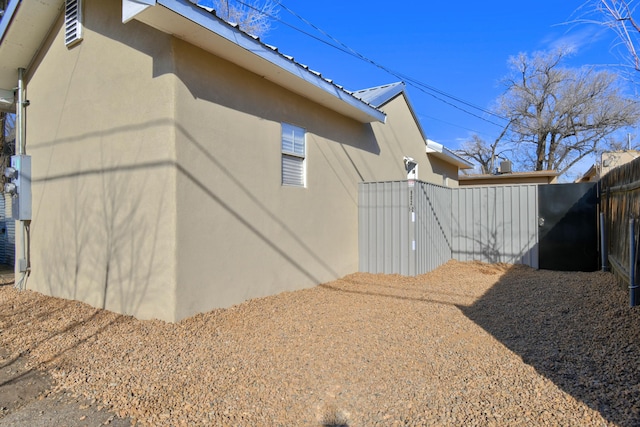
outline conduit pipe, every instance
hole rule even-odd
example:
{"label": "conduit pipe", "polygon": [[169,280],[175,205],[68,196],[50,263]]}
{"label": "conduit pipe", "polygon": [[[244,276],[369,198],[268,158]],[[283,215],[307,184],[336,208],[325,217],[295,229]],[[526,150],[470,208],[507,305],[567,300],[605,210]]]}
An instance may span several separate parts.
{"label": "conduit pipe", "polygon": [[[17,236],[14,274],[16,278],[14,286],[21,290],[25,288],[25,284],[28,272],[29,260],[28,253],[27,230],[28,225],[27,221],[20,220],[16,220]],[[16,154],[21,155],[25,154],[26,148],[26,107],[28,103],[25,98],[24,78],[25,68],[18,68],[18,75],[17,99],[16,110]]]}

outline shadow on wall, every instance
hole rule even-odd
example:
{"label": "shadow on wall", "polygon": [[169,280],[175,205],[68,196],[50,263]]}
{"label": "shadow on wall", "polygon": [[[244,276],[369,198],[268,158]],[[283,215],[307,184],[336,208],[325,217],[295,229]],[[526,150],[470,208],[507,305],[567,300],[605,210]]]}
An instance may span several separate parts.
{"label": "shadow on wall", "polygon": [[602,272],[582,273],[535,271],[525,267],[511,268],[487,293],[471,305],[458,307],[466,316],[489,333],[564,391],[600,413],[606,420],[619,426],[640,426],[640,378],[638,367],[640,356],[640,311],[627,308],[626,293],[614,285],[611,275]]}
{"label": "shadow on wall", "polygon": [[453,238],[455,244],[452,253],[453,259],[464,261],[472,260],[490,263],[512,263],[517,264],[521,263],[536,268],[538,247],[536,233],[532,233],[527,237],[521,235],[515,239],[511,239],[498,230],[511,229],[510,224],[500,223],[490,226],[476,224],[472,231],[467,233],[463,232],[454,233]]}
{"label": "shadow on wall", "polygon": [[[46,180],[64,179],[69,181],[64,199],[66,208],[57,217],[56,233],[50,237],[52,250],[47,251],[43,263],[43,271],[47,272],[47,285],[51,295],[89,302],[95,306],[133,315],[137,315],[144,301],[154,297],[154,284],[165,274],[159,259],[156,259],[163,210],[166,209],[165,192],[149,191],[148,181],[158,175],[143,173],[157,165],[126,168],[115,165],[98,171],[80,172],[63,177],[50,177]],[[154,195],[153,203],[147,203],[143,211],[140,206],[150,192]]]}
{"label": "shadow on wall", "polygon": [[[64,209],[59,213],[55,223],[56,233],[51,233],[42,269],[47,272],[47,285],[52,295],[86,301],[93,305],[136,316],[142,304],[159,296],[153,292],[166,293],[167,289],[159,289],[155,282],[162,281],[164,261],[159,259],[156,248],[168,239],[160,234],[167,224],[162,223],[163,213],[172,203],[153,180],[169,178],[173,169],[184,176],[232,216],[235,221],[247,229],[275,253],[314,283],[322,282],[314,271],[328,272],[334,278],[339,274],[307,243],[266,205],[261,198],[184,128],[177,125],[177,130],[209,163],[212,171],[222,172],[236,191],[234,200],[227,200],[210,185],[208,176],[197,177],[186,167],[172,160],[142,161],[135,155],[121,162],[102,158],[102,166],[94,169],[83,169],[79,164],[69,173],[34,179],[34,184],[56,185],[63,182],[67,192],[60,195],[64,201]],[[60,141],[44,141],[34,149],[62,146],[97,138],[105,141],[137,130],[176,124],[167,119],[88,133]],[[234,208],[234,204],[240,196],[251,202],[254,208],[248,211],[278,226],[286,238],[296,244],[297,250],[292,252],[284,248],[282,242],[270,240],[247,213]],[[300,260],[302,255],[308,256],[315,261],[313,266],[305,265]]]}

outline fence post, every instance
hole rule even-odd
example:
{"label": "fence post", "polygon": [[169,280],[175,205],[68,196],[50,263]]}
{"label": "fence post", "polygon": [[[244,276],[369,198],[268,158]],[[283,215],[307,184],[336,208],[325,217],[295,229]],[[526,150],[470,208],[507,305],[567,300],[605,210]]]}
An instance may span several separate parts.
{"label": "fence post", "polygon": [[629,222],[630,251],[630,255],[629,276],[629,290],[630,306],[633,307],[636,305],[636,292],[637,286],[635,282],[635,278],[636,268],[635,264],[636,258],[635,229],[635,221],[632,217]]}
{"label": "fence post", "polygon": [[608,265],[607,238],[605,227],[605,219],[604,212],[600,212],[600,223],[601,245],[601,270],[605,272],[609,270]]}

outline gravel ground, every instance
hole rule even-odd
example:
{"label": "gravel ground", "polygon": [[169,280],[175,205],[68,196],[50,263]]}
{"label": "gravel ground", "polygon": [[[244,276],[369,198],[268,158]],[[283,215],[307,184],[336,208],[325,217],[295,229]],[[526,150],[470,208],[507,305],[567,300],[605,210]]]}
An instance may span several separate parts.
{"label": "gravel ground", "polygon": [[81,303],[47,297],[30,291],[18,292],[10,286],[0,287],[0,347],[6,350],[5,362],[22,356],[32,371],[50,371],[55,381],[55,391],[87,400],[143,426],[219,425],[248,426],[361,426],[489,425],[640,426],[640,310],[628,307],[627,292],[607,273],[569,273],[532,270],[524,266],[491,265],[451,261],[433,272],[413,278],[394,275],[354,274],[314,288],[251,300],[228,309],[201,314],[175,324],[140,320],[89,307]]}

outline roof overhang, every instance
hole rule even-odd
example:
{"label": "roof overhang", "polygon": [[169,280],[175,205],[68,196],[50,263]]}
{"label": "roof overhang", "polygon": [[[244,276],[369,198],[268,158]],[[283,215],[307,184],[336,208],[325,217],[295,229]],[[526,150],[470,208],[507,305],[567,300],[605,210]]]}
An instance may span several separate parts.
{"label": "roof overhang", "polygon": [[554,170],[544,170],[542,171],[518,172],[499,174],[495,175],[489,174],[461,175],[458,177],[460,182],[464,181],[468,182],[490,180],[495,182],[522,179],[533,179],[544,178],[551,181],[559,176],[558,172]]}
{"label": "roof overhang", "polygon": [[280,86],[334,111],[363,123],[376,121],[385,122],[385,113],[364,102],[307,67],[282,54],[276,49],[264,44],[257,39],[218,18],[213,14],[187,0],[123,0],[123,22],[135,19],[161,31],[175,36],[242,67]]}
{"label": "roof overhang", "polygon": [[[10,0],[0,20],[0,91],[0,97],[4,98],[7,92],[12,92],[17,87],[18,77],[18,69],[23,68],[28,70],[30,65],[64,6],[64,0]],[[5,105],[0,98],[0,106]]]}
{"label": "roof overhang", "polygon": [[456,165],[460,169],[473,169],[473,164],[464,159],[445,147],[443,145],[429,139],[426,139],[426,153],[430,155],[440,159],[444,161]]}

